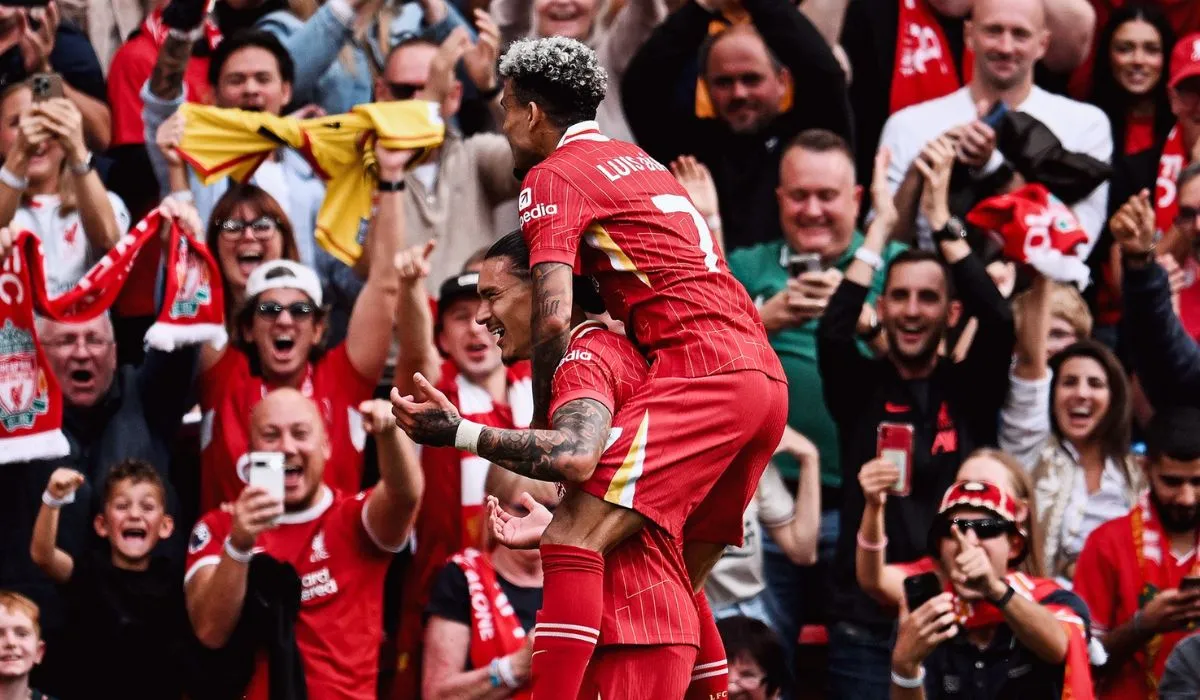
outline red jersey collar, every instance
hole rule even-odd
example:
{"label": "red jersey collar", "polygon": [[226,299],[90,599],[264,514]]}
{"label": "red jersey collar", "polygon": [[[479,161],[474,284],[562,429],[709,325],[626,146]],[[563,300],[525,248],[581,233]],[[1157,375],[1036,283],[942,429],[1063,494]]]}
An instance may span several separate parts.
{"label": "red jersey collar", "polygon": [[607,327],[601,322],[593,320],[586,320],[573,328],[569,335],[569,342],[574,340],[592,331],[606,329]]}
{"label": "red jersey collar", "polygon": [[596,121],[591,120],[576,123],[567,129],[560,140],[557,147],[561,147],[575,141],[606,141],[610,139],[602,134]]}
{"label": "red jersey collar", "polygon": [[305,510],[293,512],[286,512],[279,517],[278,522],[281,525],[306,523],[315,520],[325,513],[333,503],[333,494],[331,489],[323,483],[320,487],[321,492],[316,502]]}

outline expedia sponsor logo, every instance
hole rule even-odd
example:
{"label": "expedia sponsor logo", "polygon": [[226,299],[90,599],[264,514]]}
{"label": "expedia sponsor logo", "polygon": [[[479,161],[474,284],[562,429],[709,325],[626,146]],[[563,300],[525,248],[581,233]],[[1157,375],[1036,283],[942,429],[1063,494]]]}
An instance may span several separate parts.
{"label": "expedia sponsor logo", "polygon": [[317,598],[321,598],[338,593],[338,585],[327,567],[317,571],[306,574],[301,578],[301,602],[305,603]]}
{"label": "expedia sponsor logo", "polygon": [[573,361],[590,361],[593,359],[593,355],[588,351],[580,349],[573,349],[566,353],[563,357],[558,366],[560,367],[567,363]]}
{"label": "expedia sponsor logo", "polygon": [[531,202],[531,188],[525,188],[520,191],[518,201],[518,209],[523,210],[529,206]]}
{"label": "expedia sponsor logo", "polygon": [[520,217],[521,224],[525,224],[532,220],[541,218],[545,216],[552,216],[558,214],[558,207],[554,204],[547,205],[539,203],[533,206],[533,208],[523,212]]}

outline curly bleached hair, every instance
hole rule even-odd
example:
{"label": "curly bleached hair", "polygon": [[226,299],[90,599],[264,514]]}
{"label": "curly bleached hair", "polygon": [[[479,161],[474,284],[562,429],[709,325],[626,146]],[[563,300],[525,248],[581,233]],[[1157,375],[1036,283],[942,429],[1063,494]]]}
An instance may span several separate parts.
{"label": "curly bleached hair", "polygon": [[594,51],[579,41],[563,37],[536,38],[515,41],[501,59],[499,69],[501,78],[510,80],[515,98],[522,104],[534,102],[544,111],[555,126],[564,128],[578,122],[595,119],[598,106],[605,96],[608,82],[607,72],[599,63]]}

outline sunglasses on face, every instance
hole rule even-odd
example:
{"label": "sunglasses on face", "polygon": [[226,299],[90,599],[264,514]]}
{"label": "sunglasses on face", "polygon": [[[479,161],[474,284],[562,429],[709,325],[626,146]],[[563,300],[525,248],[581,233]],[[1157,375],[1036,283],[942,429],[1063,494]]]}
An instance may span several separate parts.
{"label": "sunglasses on face", "polygon": [[1175,223],[1181,227],[1191,227],[1195,226],[1197,216],[1200,215],[1200,208],[1183,206],[1178,207]]}
{"label": "sunglasses on face", "polygon": [[254,238],[260,240],[266,239],[275,231],[277,223],[274,218],[265,215],[249,221],[238,219],[225,219],[219,223],[219,228],[222,235],[228,239],[235,240],[241,237],[248,227]]}
{"label": "sunglasses on face", "polygon": [[935,526],[935,531],[938,539],[944,539],[951,536],[951,527],[956,528],[963,532],[973,531],[979,541],[993,539],[1016,532],[1015,525],[1009,521],[998,518],[970,519],[963,519],[955,518],[940,521]]}
{"label": "sunglasses on face", "polygon": [[387,86],[394,100],[405,100],[412,99],[417,92],[425,88],[425,84],[412,84],[406,83],[386,82]]}
{"label": "sunglasses on face", "polygon": [[261,317],[273,321],[279,317],[285,309],[292,318],[297,320],[310,318],[315,313],[316,309],[311,303],[305,302],[295,302],[286,306],[275,302],[260,302],[256,308],[256,314]]}

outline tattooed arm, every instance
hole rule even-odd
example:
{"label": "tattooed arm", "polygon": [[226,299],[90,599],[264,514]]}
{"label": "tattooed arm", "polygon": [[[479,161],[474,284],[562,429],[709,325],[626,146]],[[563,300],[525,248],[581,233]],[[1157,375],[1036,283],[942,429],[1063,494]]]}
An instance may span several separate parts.
{"label": "tattooed arm", "polygon": [[156,96],[165,100],[172,100],[178,98],[182,92],[186,67],[191,55],[193,41],[184,34],[175,30],[170,30],[158,54],[149,83],[149,90]]}
{"label": "tattooed arm", "polygon": [[[605,447],[611,423],[611,412],[595,399],[581,398],[566,403],[554,412],[551,429],[514,430],[482,427],[473,452],[510,471],[537,480],[582,483],[590,477]],[[393,413],[399,426],[416,442],[432,446],[450,446],[455,444],[462,417],[454,406],[421,375],[413,377],[417,388],[428,400],[417,402],[393,389],[392,396]]]}
{"label": "tattooed arm", "polygon": [[565,352],[570,333],[573,298],[573,276],[571,265],[554,262],[544,262],[533,266],[533,309],[531,325],[533,346],[532,359],[534,407],[534,426],[544,425],[551,399],[551,385],[554,373]]}

